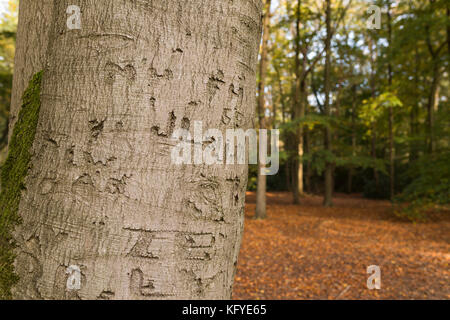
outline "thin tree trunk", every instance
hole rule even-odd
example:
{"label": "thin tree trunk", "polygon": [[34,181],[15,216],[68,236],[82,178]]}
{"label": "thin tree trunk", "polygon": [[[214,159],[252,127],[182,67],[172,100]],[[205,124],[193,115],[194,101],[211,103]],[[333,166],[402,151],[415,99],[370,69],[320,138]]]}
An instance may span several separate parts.
{"label": "thin tree trunk", "polygon": [[[309,168],[310,164],[309,160],[305,165],[303,160],[302,162],[302,183],[304,179],[303,190],[303,194],[307,189],[307,184],[311,184],[309,183],[311,182],[306,180],[310,179],[310,175]],[[306,132],[309,129],[305,126],[302,126],[302,156],[303,158],[304,154],[309,152],[309,145],[307,148],[306,144],[310,142],[305,141],[308,139]],[[304,84],[305,88],[303,91],[303,97],[302,95],[303,103],[303,117],[305,116],[308,109],[308,103],[307,84],[305,79]]]}
{"label": "thin tree trunk", "polygon": [[435,151],[436,143],[435,145],[434,124],[434,112],[438,109],[439,99],[439,83],[440,79],[439,62],[437,61],[433,61],[433,77],[429,96],[427,108],[427,127],[428,133],[428,153],[432,155]]}
{"label": "thin tree trunk", "polygon": [[412,140],[410,144],[410,154],[409,159],[411,162],[418,159],[418,151],[419,151],[416,140],[419,133],[418,128],[418,114],[420,99],[419,85],[420,79],[419,81],[420,73],[419,75],[420,69],[420,60],[418,48],[416,46],[415,53],[415,71],[414,80],[415,86],[414,84],[415,90],[415,102],[411,109],[410,118],[410,129]]}
{"label": "thin tree trunk", "polygon": [[[305,188],[306,192],[311,193],[312,193],[312,189],[311,180],[312,176],[311,161],[308,161],[306,165],[305,182]],[[311,141],[310,136],[310,131],[308,127],[305,127],[304,134],[304,150],[306,154],[309,154],[311,151],[310,145]]]}
{"label": "thin tree trunk", "polygon": [[[391,202],[394,198],[395,192],[395,160],[394,137],[394,133],[393,129],[394,121],[393,107],[389,105],[389,111],[388,109],[389,117],[389,168],[390,176],[389,174],[390,180],[390,198]],[[388,2],[387,14],[388,18],[388,48],[390,48],[392,44],[392,35],[391,8],[391,4],[389,0]],[[388,70],[388,80],[389,90],[392,90],[393,73],[391,61],[389,57]]]}
{"label": "thin tree trunk", "polygon": [[389,148],[390,178],[390,198],[391,202],[394,198],[395,192],[395,168],[394,164],[395,160],[394,140],[393,127],[393,123],[394,119],[393,114],[393,108],[389,106]]}
{"label": "thin tree trunk", "polygon": [[[375,77],[376,73],[375,64],[375,56],[376,52],[373,47],[372,39],[369,39],[370,58],[371,68],[371,79],[370,83],[371,89],[371,96],[374,100],[376,96],[376,82]],[[377,152],[376,148],[377,138],[375,122],[371,122],[371,155],[374,160],[377,160]],[[379,176],[378,171],[375,166],[373,169],[373,176],[375,181],[375,185],[378,190],[379,184]]]}
{"label": "thin tree trunk", "polygon": [[[301,22],[301,13],[302,1],[298,0],[297,2],[295,28],[296,26],[295,49],[295,76],[296,74],[293,96],[294,119],[298,121],[303,119],[305,114],[306,79],[307,73],[307,58],[305,52],[302,52],[302,41],[300,32]],[[303,123],[298,123],[295,137],[296,143],[296,151],[295,166],[293,174],[294,180],[293,194],[294,204],[300,204],[300,199],[304,192],[303,174],[304,168],[302,159],[304,154],[303,145]],[[300,62],[300,54],[304,55],[303,56]]]}
{"label": "thin tree trunk", "polygon": [[[13,234],[17,244],[15,268],[20,280],[13,290],[14,297],[21,299],[230,299],[242,233],[247,170],[246,165],[176,165],[171,160],[174,141],[171,137],[175,128],[192,128],[193,121],[202,121],[203,128],[233,129],[238,127],[245,130],[251,126],[254,113],[256,82],[255,76],[261,25],[261,1],[176,1],[142,1],[78,0],[82,13],[82,30],[67,30],[65,15],[55,15],[50,48],[41,91],[42,102],[31,164],[19,208],[22,223]],[[68,285],[71,270],[80,270],[81,286],[75,288]],[[55,12],[65,12],[72,0],[55,1]]]}
{"label": "thin tree trunk", "polygon": [[[355,84],[352,89],[353,98],[352,105],[351,123],[352,131],[351,137],[352,145],[352,156],[355,157],[356,155],[356,106],[357,102],[356,97],[356,90],[357,88]],[[348,175],[348,180],[347,191],[350,195],[351,192],[352,194],[353,186],[354,166],[352,165],[349,170]]]}
{"label": "thin tree trunk", "polygon": [[[303,163],[304,149],[304,137],[303,133],[305,128],[301,122],[298,127],[297,134],[297,143],[298,141],[297,150],[298,156],[297,179],[297,186],[298,204],[300,201],[300,197],[302,197],[304,193],[304,167]],[[299,93],[300,95],[298,109],[298,119],[303,119],[305,115],[305,109],[306,103],[305,105],[306,89],[306,83],[304,75],[302,73],[302,77],[300,85],[300,89]],[[305,70],[306,66],[306,61],[307,60],[303,59],[303,63],[302,70]]]}
{"label": "thin tree trunk", "polygon": [[[377,141],[377,136],[375,130],[375,126],[376,125],[372,124],[372,128],[371,147],[371,155],[373,159],[373,160],[377,160],[377,151],[376,147]],[[380,187],[379,186],[379,176],[377,168],[374,168],[373,170],[373,174],[376,188]]]}
{"label": "thin tree trunk", "polygon": [[[282,117],[281,122],[282,120],[282,124],[286,124],[286,103],[284,98],[284,94],[282,85],[281,74],[278,68],[274,67],[277,73],[279,90],[280,94],[280,98]],[[288,158],[284,166],[285,174],[286,191],[291,191],[290,170],[289,171],[290,166],[290,162]],[[285,150],[289,150],[289,137],[286,137],[284,146]]]}
{"label": "thin tree trunk", "polygon": [[[295,79],[293,87],[293,120],[299,120],[300,112],[299,113],[301,107],[300,94],[299,90],[300,86],[300,57],[299,59],[300,51],[300,44],[301,4],[301,0],[297,0],[296,14],[295,27],[295,60],[294,58],[295,66]],[[300,162],[298,158],[301,151],[300,151],[299,147],[301,147],[301,139],[298,134],[300,130],[296,130],[298,131],[292,135],[296,138],[293,141],[295,145],[294,150],[297,152],[294,156],[292,165],[291,169],[292,185],[293,200],[294,204],[300,204],[300,195],[299,191],[301,187],[301,183],[299,180],[299,172],[302,168]],[[301,124],[296,124],[299,126]]]}
{"label": "thin tree trunk", "polygon": [[[258,117],[260,130],[266,129],[265,108],[265,87],[267,70],[268,56],[268,43],[270,35],[270,12],[271,0],[266,0],[265,5],[265,13],[263,21],[263,38],[261,52],[261,57],[259,67],[260,80],[258,87]],[[266,181],[267,183],[266,175],[262,174],[265,169],[265,165],[261,161],[260,157],[258,157],[257,189],[256,202],[256,208],[255,219],[265,219],[267,215],[266,210]]]}
{"label": "thin tree trunk", "polygon": [[[285,108],[286,110],[285,104],[284,93],[282,85],[281,75],[279,70],[276,66],[275,69],[276,70],[278,79],[277,80],[279,89],[280,101],[282,117],[281,120],[284,125],[285,122]],[[275,117],[276,120],[276,115],[274,115]]]}
{"label": "thin tree trunk", "polygon": [[[331,23],[331,0],[326,0],[326,29],[325,52],[326,56],[325,63],[325,74],[324,78],[325,84],[325,95],[324,110],[327,117],[331,116],[330,102],[331,84],[330,74],[331,60],[331,40],[332,36]],[[333,189],[333,163],[327,160],[325,168],[325,183],[324,200],[323,202],[324,206],[328,207],[333,205],[332,201]],[[332,154],[332,134],[330,125],[327,125],[325,129],[324,136],[324,146],[325,150]]]}
{"label": "thin tree trunk", "polygon": [[286,162],[285,167],[287,187],[289,191],[293,193],[294,188],[295,188],[294,184],[294,179],[295,175],[293,176],[292,168],[294,163],[294,160],[290,151],[295,149],[295,145],[293,140],[294,136],[289,132],[288,132],[285,137],[286,141],[285,145],[285,149],[288,153],[289,155]]}

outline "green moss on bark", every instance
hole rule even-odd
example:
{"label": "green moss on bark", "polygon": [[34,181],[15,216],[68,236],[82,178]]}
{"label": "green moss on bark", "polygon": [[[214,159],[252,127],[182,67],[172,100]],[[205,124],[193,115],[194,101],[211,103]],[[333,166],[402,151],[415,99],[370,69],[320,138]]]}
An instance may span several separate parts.
{"label": "green moss on bark", "polygon": [[11,233],[15,226],[20,222],[20,218],[18,214],[21,193],[24,188],[24,184],[30,165],[31,155],[30,151],[35,137],[41,103],[40,99],[41,81],[43,72],[41,71],[33,76],[22,98],[23,102],[17,121],[15,125],[9,146],[7,158],[1,170],[0,215],[0,299],[11,299],[11,287],[18,281],[18,276],[15,274],[13,264],[15,257],[13,251],[14,245]]}

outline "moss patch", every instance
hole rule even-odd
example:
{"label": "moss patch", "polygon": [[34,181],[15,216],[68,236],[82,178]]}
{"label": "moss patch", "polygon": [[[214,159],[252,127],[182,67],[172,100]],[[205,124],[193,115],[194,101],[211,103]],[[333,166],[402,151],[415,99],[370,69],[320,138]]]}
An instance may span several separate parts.
{"label": "moss patch", "polygon": [[0,215],[0,299],[11,299],[11,288],[18,280],[18,276],[15,274],[13,264],[15,257],[13,251],[14,245],[11,233],[13,229],[20,221],[18,214],[21,192],[24,188],[24,181],[27,175],[30,164],[31,156],[30,150],[34,141],[38,120],[41,102],[40,95],[42,75],[42,71],[33,76],[22,98],[23,104],[13,131],[6,160],[1,170]]}

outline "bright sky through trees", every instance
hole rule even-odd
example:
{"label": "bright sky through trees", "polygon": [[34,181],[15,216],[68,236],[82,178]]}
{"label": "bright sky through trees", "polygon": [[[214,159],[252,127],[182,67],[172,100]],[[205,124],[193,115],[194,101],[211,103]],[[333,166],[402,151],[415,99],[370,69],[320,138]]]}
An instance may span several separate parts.
{"label": "bright sky through trees", "polygon": [[0,0],[0,15],[2,15],[7,11],[8,5],[8,0]]}

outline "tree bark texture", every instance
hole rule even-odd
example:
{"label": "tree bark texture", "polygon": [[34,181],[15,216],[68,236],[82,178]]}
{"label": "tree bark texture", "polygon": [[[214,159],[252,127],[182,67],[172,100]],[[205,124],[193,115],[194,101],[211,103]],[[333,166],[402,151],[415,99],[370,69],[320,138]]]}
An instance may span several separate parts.
{"label": "tree bark texture", "polygon": [[[260,68],[259,72],[260,78],[258,89],[258,109],[259,129],[266,129],[265,104],[265,92],[267,70],[268,58],[268,45],[270,34],[270,12],[271,0],[266,0],[265,5],[265,9],[263,23],[263,37],[261,49]],[[267,214],[266,211],[266,192],[267,176],[261,173],[265,168],[265,164],[262,163],[260,157],[258,157],[257,187],[256,204],[256,209],[255,218],[260,219],[265,219]]]}
{"label": "tree bark texture", "polygon": [[[68,30],[66,8],[74,1],[55,1],[49,51],[42,85],[40,117],[34,142],[32,164],[19,208],[22,224],[13,232],[18,245],[15,267],[21,281],[13,288],[14,297],[24,299],[230,299],[243,227],[247,165],[176,165],[171,163],[171,151],[175,144],[170,137],[176,128],[191,128],[194,121],[201,120],[204,128],[231,129],[251,127],[254,114],[256,83],[255,69],[261,29],[261,4],[259,0],[222,1],[178,0],[94,0],[77,1],[82,13],[82,30]],[[78,266],[81,272],[80,290],[67,290],[69,266]]]}
{"label": "tree bark texture", "polygon": [[11,99],[9,129],[8,141],[10,140],[13,130],[22,102],[22,95],[33,75],[44,69],[48,45],[51,20],[52,20],[53,0],[21,0],[19,3],[19,22],[17,31],[14,67],[13,86]]}
{"label": "tree bark texture", "polygon": [[[326,116],[331,116],[330,100],[331,86],[330,72],[331,64],[331,42],[332,38],[331,21],[331,0],[326,0],[326,25],[327,33],[325,41],[325,52],[326,56],[325,61],[325,74],[324,78],[325,84],[325,99],[324,108]],[[329,161],[326,162],[324,177],[325,175],[325,183],[324,200],[323,202],[324,206],[329,207],[333,205],[332,199],[333,191],[333,163]],[[331,154],[332,150],[332,134],[330,126],[326,126],[324,134],[324,144],[325,150]]]}

